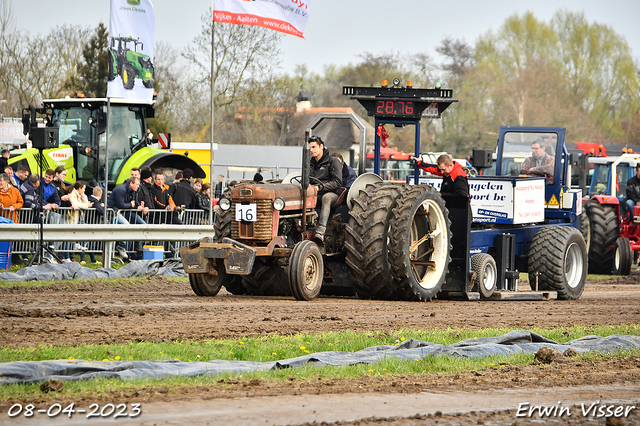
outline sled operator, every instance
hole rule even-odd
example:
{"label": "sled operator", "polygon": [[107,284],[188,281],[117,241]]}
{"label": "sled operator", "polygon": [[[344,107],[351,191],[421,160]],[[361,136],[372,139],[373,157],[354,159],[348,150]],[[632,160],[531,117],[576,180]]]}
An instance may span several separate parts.
{"label": "sled operator", "polygon": [[443,180],[440,192],[459,195],[469,198],[469,187],[466,173],[460,164],[453,160],[448,154],[442,154],[437,159],[435,164],[423,163],[419,158],[412,156],[411,159],[416,162],[417,166],[426,171],[434,175],[443,176]]}
{"label": "sled operator", "polygon": [[322,185],[314,185],[318,191],[318,200],[321,201],[321,210],[319,216],[317,229],[315,235],[319,240],[324,241],[324,237],[331,207],[335,204],[338,199],[342,189],[342,165],[339,159],[330,155],[323,142],[320,137],[313,136],[308,139],[311,154],[310,167],[310,176],[320,181]]}
{"label": "sled operator", "polygon": [[538,142],[533,142],[531,147],[532,151],[532,156],[527,158],[523,163],[521,170],[521,174],[532,175],[545,176],[549,178],[549,183],[553,182],[554,169],[555,161],[554,157],[546,153],[546,148]]}

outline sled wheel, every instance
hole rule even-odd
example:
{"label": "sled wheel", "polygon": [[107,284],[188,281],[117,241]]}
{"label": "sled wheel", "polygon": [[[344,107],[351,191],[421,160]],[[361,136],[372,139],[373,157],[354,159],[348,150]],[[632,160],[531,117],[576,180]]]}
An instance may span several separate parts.
{"label": "sled wheel", "polygon": [[443,198],[433,187],[426,185],[417,185],[397,199],[397,206],[393,208],[393,215],[390,221],[390,236],[391,245],[390,258],[392,274],[404,299],[411,300],[431,301],[440,290],[444,282],[450,261],[451,241],[450,222]]}
{"label": "sled wheel", "polygon": [[535,274],[538,273],[538,290],[557,290],[557,298],[564,300],[577,300],[583,292],[587,276],[587,258],[586,245],[580,231],[572,227],[566,226],[549,226],[541,229],[534,235],[529,252],[528,261],[529,280],[533,290],[535,286]]}
{"label": "sled wheel", "polygon": [[296,299],[308,301],[316,298],[320,292],[323,279],[324,267],[322,255],[317,245],[312,240],[306,240],[297,244],[294,248],[291,254],[289,268],[289,283],[291,292]]}
{"label": "sled wheel", "polygon": [[629,275],[631,271],[631,268],[633,260],[632,252],[630,246],[630,240],[625,237],[619,237],[616,241],[614,255],[614,273],[617,275]]}
{"label": "sled wheel", "polygon": [[474,288],[477,288],[480,294],[483,299],[489,299],[493,294],[497,285],[497,267],[495,261],[492,256],[486,253],[481,253],[471,256],[471,267],[475,275],[474,283]]}
{"label": "sled wheel", "polygon": [[350,269],[350,275],[359,298],[395,300],[399,298],[399,291],[391,276],[390,267],[388,256],[389,250],[389,222],[392,215],[392,209],[400,195],[410,189],[408,185],[381,182],[373,185],[366,186],[357,197],[353,199],[345,244],[347,251],[346,262]]}
{"label": "sled wheel", "polygon": [[133,89],[135,82],[135,71],[132,65],[127,63],[123,67],[122,73],[122,77],[123,85],[125,89],[129,90]]}
{"label": "sled wheel", "polygon": [[613,205],[602,205],[596,200],[591,200],[585,203],[585,209],[588,220],[588,227],[589,237],[584,240],[589,241],[588,250],[589,273],[604,274],[610,274],[613,268],[613,262],[614,252],[613,247],[619,235],[617,214]]}

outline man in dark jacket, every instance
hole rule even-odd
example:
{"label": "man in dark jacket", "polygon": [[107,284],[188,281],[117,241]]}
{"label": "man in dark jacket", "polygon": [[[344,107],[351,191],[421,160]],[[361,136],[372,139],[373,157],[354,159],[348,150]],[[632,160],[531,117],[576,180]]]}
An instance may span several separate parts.
{"label": "man in dark jacket", "polygon": [[196,192],[191,185],[191,179],[193,175],[193,171],[187,167],[183,172],[183,178],[172,186],[170,186],[170,194],[175,202],[176,206],[185,206],[185,208],[189,208],[191,205],[195,196]]}
{"label": "man in dark jacket", "polygon": [[[154,209],[154,198],[151,191],[153,183],[152,174],[151,170],[146,168],[142,168],[140,172],[141,179],[140,180],[140,185],[138,191],[138,197],[140,204],[144,203],[144,207],[148,207],[150,209]],[[147,222],[152,224],[152,220],[150,220],[150,212],[147,216]]]}
{"label": "man in dark jacket", "polygon": [[626,196],[627,198],[625,202],[630,214],[633,215],[633,206],[640,204],[640,163],[636,169],[636,175],[627,181],[626,192]]}
{"label": "man in dark jacket", "polygon": [[350,188],[357,178],[357,176],[353,168],[347,164],[344,163],[344,159],[340,153],[332,153],[331,155],[339,159],[342,165],[342,186],[348,190]]}
{"label": "man in dark jacket", "polygon": [[23,208],[34,209],[34,210],[39,208],[39,199],[38,188],[40,184],[40,179],[38,174],[32,174],[23,182],[19,189],[23,197],[24,203]]}
{"label": "man in dark jacket", "polygon": [[[108,208],[116,210],[129,210],[136,209],[142,211],[143,207],[136,201],[136,194],[140,183],[139,178],[135,177],[131,177],[127,181],[120,185],[116,186],[109,196],[107,203]],[[126,211],[122,215],[118,213],[118,223],[129,223],[145,224],[144,220],[136,212]]]}
{"label": "man in dark jacket", "polygon": [[440,192],[460,195],[469,198],[469,187],[465,171],[460,164],[455,161],[447,154],[441,154],[437,160],[437,164],[430,164],[424,163],[419,159],[413,156],[412,158],[420,168],[428,172],[439,176],[443,176],[443,180]]}
{"label": "man in dark jacket", "polygon": [[316,230],[316,238],[323,240],[331,208],[337,200],[342,190],[342,165],[339,159],[330,155],[323,142],[319,137],[314,136],[309,139],[309,144],[312,157],[310,161],[310,176],[320,181],[322,185],[314,184],[318,192],[318,200],[321,201],[321,209],[318,221],[318,226]]}

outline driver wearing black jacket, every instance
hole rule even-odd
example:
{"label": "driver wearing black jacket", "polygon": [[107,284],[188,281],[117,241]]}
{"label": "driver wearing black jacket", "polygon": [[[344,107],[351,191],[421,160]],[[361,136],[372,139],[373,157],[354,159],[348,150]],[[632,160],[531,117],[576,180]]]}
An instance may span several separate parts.
{"label": "driver wearing black jacket", "polygon": [[328,151],[324,146],[324,142],[318,137],[314,136],[309,138],[309,144],[312,157],[310,161],[310,177],[317,179],[322,185],[315,185],[318,191],[318,199],[321,200],[321,209],[318,221],[318,226],[316,232],[316,238],[323,240],[331,208],[336,202],[342,189],[342,165],[339,159],[329,155]]}

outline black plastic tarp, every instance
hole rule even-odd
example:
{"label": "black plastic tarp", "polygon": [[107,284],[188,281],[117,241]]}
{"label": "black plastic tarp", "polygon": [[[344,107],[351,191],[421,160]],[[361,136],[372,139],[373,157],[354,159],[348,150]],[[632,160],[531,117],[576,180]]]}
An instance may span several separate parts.
{"label": "black plastic tarp", "polygon": [[370,347],[353,353],[332,351],[315,353],[295,358],[269,362],[232,361],[220,360],[200,362],[165,361],[103,361],[63,360],[49,361],[0,363],[0,384],[25,383],[41,382],[49,379],[72,380],[86,380],[100,377],[115,378],[126,380],[138,378],[162,378],[174,376],[193,376],[204,375],[213,376],[223,373],[239,373],[301,367],[311,364],[320,367],[327,365],[340,366],[364,363],[374,363],[390,357],[409,361],[428,357],[447,355],[466,358],[525,353],[532,354],[544,346],[563,352],[570,348],[579,353],[592,352],[609,352],[640,348],[640,336],[614,335],[606,337],[588,336],[562,344],[528,331],[513,331],[501,336],[469,339],[448,346],[439,344],[410,339],[395,346],[380,346]]}

